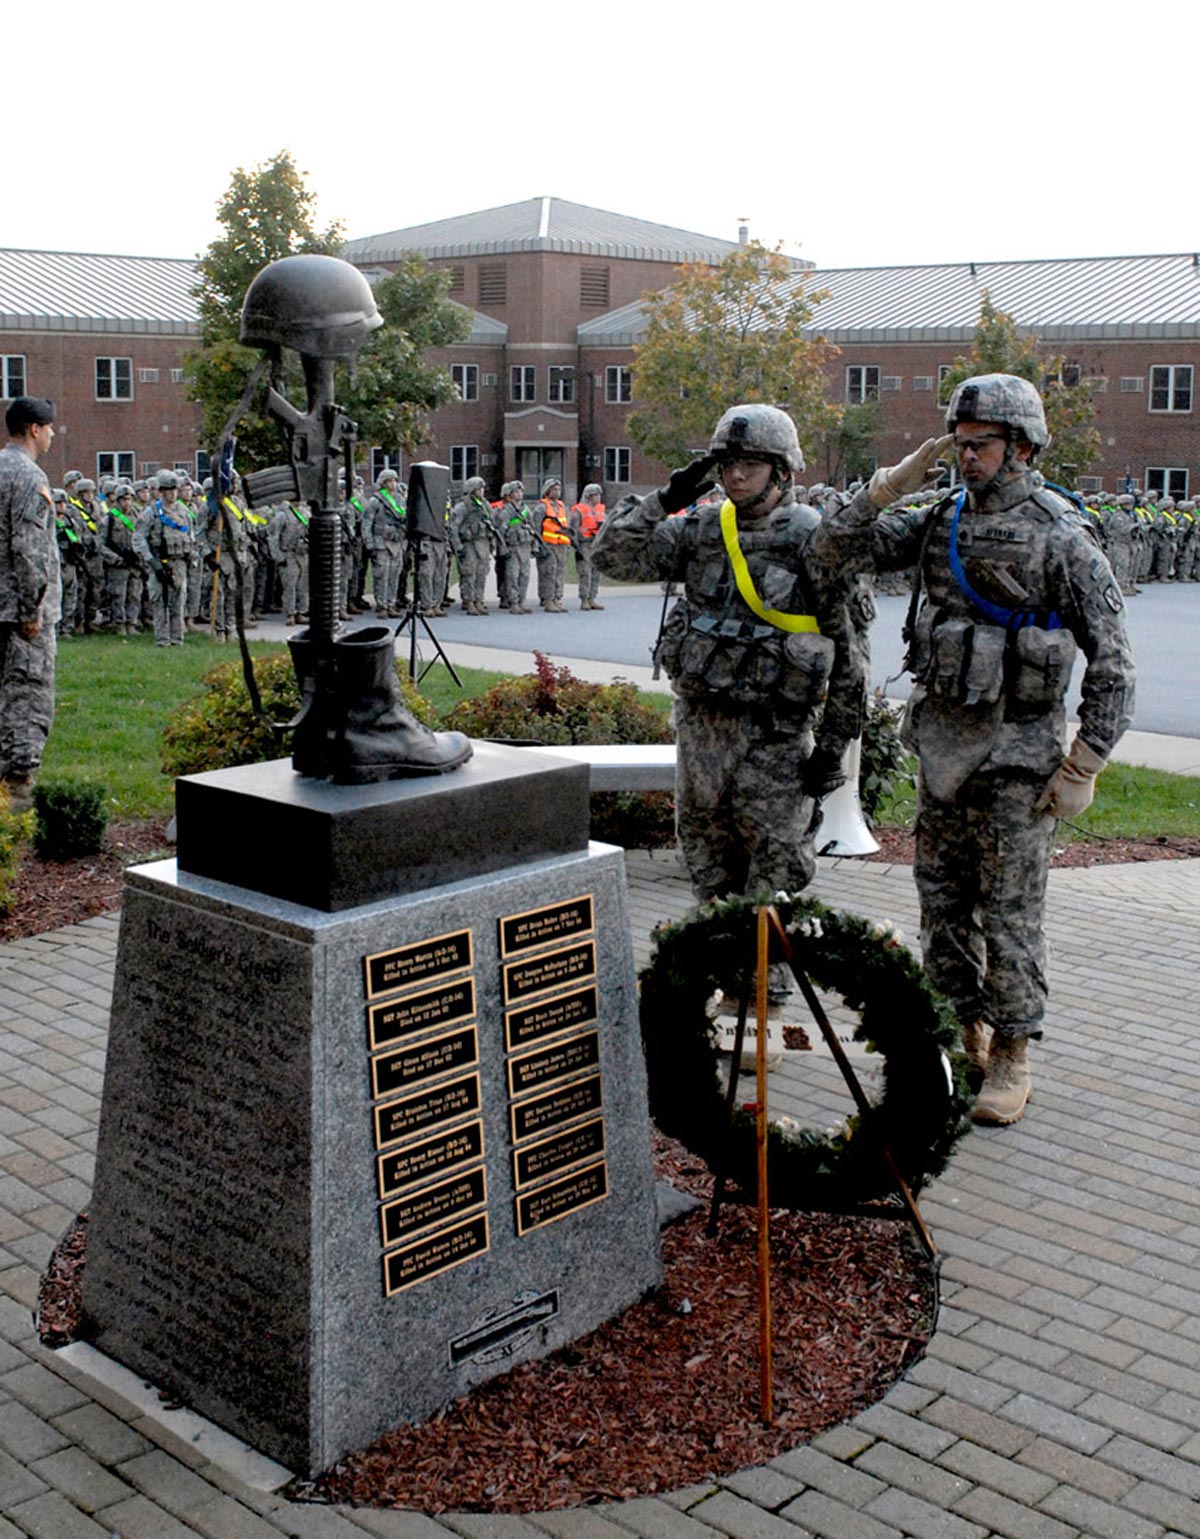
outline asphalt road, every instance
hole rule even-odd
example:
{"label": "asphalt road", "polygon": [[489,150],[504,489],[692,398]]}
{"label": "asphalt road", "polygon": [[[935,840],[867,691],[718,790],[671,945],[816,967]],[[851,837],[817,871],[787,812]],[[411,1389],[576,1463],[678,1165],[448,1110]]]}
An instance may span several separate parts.
{"label": "asphalt road", "polygon": [[[580,613],[573,591],[567,590],[567,615],[548,614],[537,609],[527,617],[491,611],[487,618],[466,616],[457,610],[433,624],[441,640],[511,648],[646,667],[662,607],[661,591],[647,586],[605,587],[599,593],[604,611]],[[1127,602],[1127,620],[1138,670],[1137,704],[1134,727],[1142,731],[1200,738],[1200,583],[1168,584],[1150,584]],[[899,675],[887,688],[893,698],[904,698],[908,691],[908,677],[902,674],[900,632],[908,602],[902,596],[880,596],[879,617],[872,631],[872,668],[874,683],[878,686]],[[1077,707],[1081,659],[1069,701],[1072,711]]]}

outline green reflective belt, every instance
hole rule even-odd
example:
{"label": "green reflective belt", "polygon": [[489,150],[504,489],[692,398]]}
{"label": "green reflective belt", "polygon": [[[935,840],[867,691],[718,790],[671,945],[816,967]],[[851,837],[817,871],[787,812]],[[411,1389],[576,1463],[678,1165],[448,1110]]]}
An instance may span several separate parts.
{"label": "green reflective belt", "polygon": [[303,526],[307,528],[309,523],[309,517],[301,512],[295,507],[289,504],[289,509]]}

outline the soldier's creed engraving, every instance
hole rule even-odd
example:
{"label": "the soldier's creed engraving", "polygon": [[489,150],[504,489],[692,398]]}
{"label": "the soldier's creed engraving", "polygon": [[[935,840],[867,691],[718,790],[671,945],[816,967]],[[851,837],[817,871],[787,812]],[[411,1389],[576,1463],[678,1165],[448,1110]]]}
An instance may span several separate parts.
{"label": "the soldier's creed engraving", "polygon": [[385,1296],[390,1296],[418,1283],[439,1275],[476,1256],[486,1253],[489,1249],[488,1220],[485,1213],[431,1235],[402,1248],[386,1253],[383,1258],[383,1286]]}
{"label": "the soldier's creed engraving", "polygon": [[483,1156],[485,1146],[482,1120],[477,1119],[461,1126],[377,1156],[377,1177],[379,1198],[384,1199],[433,1177],[451,1172]]}
{"label": "the soldier's creed engraving", "polygon": [[598,1018],[598,992],[595,985],[588,985],[573,992],[507,1011],[505,1017],[505,1034],[506,1050],[511,1051],[595,1022]]}
{"label": "the soldier's creed engraving", "polygon": [[462,1217],[487,1204],[486,1171],[481,1167],[427,1186],[412,1194],[398,1199],[383,1206],[380,1211],[382,1244],[386,1248],[454,1218]]}
{"label": "the soldier's creed engraving", "polygon": [[376,1147],[380,1149],[418,1132],[447,1123],[476,1112],[480,1109],[480,1076],[476,1073],[389,1103],[377,1106],[374,1110],[375,1135]]}
{"label": "the soldier's creed engraving", "polygon": [[461,980],[384,1003],[368,1007],[370,1049],[376,1051],[408,1036],[415,1036],[435,1028],[472,1017],[475,1012],[475,981],[468,977]]}
{"label": "the soldier's creed engraving", "polygon": [[518,1097],[538,1088],[599,1067],[599,1032],[591,1031],[569,1039],[555,1042],[529,1053],[515,1056],[508,1061],[509,1094]]}
{"label": "the soldier's creed engraving", "polygon": [[437,1037],[425,1039],[397,1050],[377,1056],[371,1060],[372,1097],[378,1099],[451,1072],[475,1066],[478,1062],[478,1035],[475,1025],[469,1025]]}
{"label": "the soldier's creed engraving", "polygon": [[537,1228],[547,1225],[604,1199],[608,1195],[607,1166],[601,1162],[526,1193],[518,1195],[515,1200],[516,1225],[517,1235],[522,1236]]}
{"label": "the soldier's creed engraving", "polygon": [[364,957],[367,999],[374,999],[382,995],[471,969],[473,962],[471,929],[464,929]]}
{"label": "the soldier's creed engraving", "polygon": [[582,896],[515,915],[503,917],[499,924],[501,958],[506,958],[575,936],[590,933],[594,927],[594,907],[592,894]]}
{"label": "the soldier's creed engraving", "polygon": [[601,1079],[597,1074],[550,1092],[515,1104],[510,1108],[512,1140],[515,1144],[537,1132],[544,1132],[600,1110],[602,1103]]}
{"label": "the soldier's creed engraving", "polygon": [[568,985],[588,981],[596,975],[596,943],[592,939],[521,961],[510,962],[502,966],[503,1001],[506,1005],[516,1003],[535,995]]}
{"label": "the soldier's creed engraving", "polygon": [[596,1158],[605,1152],[604,1118],[598,1117],[579,1126],[570,1128],[546,1138],[525,1145],[513,1151],[514,1187],[519,1190],[579,1163]]}

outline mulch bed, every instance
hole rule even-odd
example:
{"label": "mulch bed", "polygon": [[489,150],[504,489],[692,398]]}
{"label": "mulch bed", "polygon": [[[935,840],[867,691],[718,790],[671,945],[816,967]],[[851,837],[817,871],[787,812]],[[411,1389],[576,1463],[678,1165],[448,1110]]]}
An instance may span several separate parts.
{"label": "mulch bed", "polygon": [[[296,1501],[519,1514],[670,1491],[769,1460],[877,1401],[897,1376],[923,1353],[937,1309],[935,1272],[906,1224],[895,1219],[771,1212],[775,1420],[768,1428],[759,1419],[756,1229],[753,1207],[727,1205],[716,1241],[703,1237],[712,1179],[701,1163],[679,1144],[656,1135],[655,1164],[660,1177],[704,1200],[706,1205],[663,1232],[664,1286],[592,1333],[538,1362],[523,1364],[465,1396],[425,1423],[396,1430],[312,1482],[296,1482],[283,1493]],[[82,1215],[56,1249],[41,1285],[37,1317],[44,1341],[55,1346],[74,1337],[86,1247],[86,1215]]]}
{"label": "mulch bed", "polygon": [[129,821],[110,824],[105,834],[103,848],[98,854],[67,861],[40,861],[30,849],[24,853],[16,883],[16,903],[14,913],[0,918],[0,943],[30,937],[118,908],[121,900],[124,867],[173,854],[166,840],[167,819]]}
{"label": "mulch bed", "polygon": [[[1163,836],[1154,839],[1130,840],[1095,838],[1064,843],[1055,848],[1051,862],[1053,868],[1091,867],[1099,865],[1200,858],[1200,838],[1170,838]],[[881,848],[878,853],[864,858],[873,862],[912,865],[914,837],[910,830],[895,828],[877,828],[872,831]]]}
{"label": "mulch bed", "polygon": [[[42,862],[27,850],[17,880],[15,912],[0,919],[0,942],[30,937],[119,907],[124,866],[173,855],[166,839],[167,819],[113,823],[107,831],[101,854],[68,862]],[[1065,844],[1054,853],[1052,866],[1067,867],[1191,858],[1200,858],[1200,839],[1161,839],[1149,840],[1091,840]],[[907,829],[883,828],[873,830],[882,850],[868,860],[897,864],[912,864],[913,836]]]}

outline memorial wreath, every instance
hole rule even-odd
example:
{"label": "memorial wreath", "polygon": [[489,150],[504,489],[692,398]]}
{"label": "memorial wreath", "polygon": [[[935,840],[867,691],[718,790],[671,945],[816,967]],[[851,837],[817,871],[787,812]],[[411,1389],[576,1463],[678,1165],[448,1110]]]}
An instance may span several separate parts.
{"label": "memorial wreath", "polygon": [[[853,1036],[882,1056],[882,1094],[866,1113],[825,1134],[784,1119],[771,1125],[769,1152],[770,1201],[774,1206],[841,1211],[895,1191],[882,1150],[887,1147],[914,1192],[943,1169],[955,1144],[969,1126],[971,1098],[958,1028],[949,1005],[930,987],[919,964],[891,926],[827,908],[814,900],[778,893],[772,902],[799,965],[817,989],[839,996],[860,1017]],[[755,1129],[753,1116],[741,1109],[728,1122],[716,1047],[716,1030],[707,1009],[715,989],[735,992],[753,976],[757,906],[746,899],[730,898],[708,902],[679,923],[658,927],[651,962],[641,975],[640,1009],[652,1115],[657,1125],[749,1194],[755,1187]]]}

